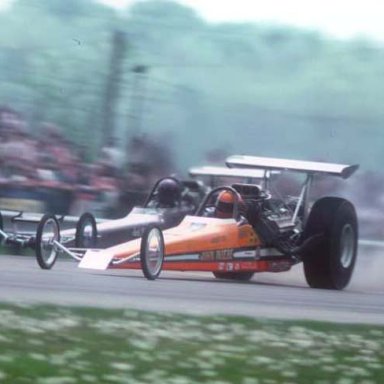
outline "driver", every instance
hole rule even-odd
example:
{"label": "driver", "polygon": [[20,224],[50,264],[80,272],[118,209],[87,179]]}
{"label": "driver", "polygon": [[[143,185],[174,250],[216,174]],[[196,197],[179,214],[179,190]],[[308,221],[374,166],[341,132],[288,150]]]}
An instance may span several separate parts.
{"label": "driver", "polygon": [[161,181],[157,187],[157,207],[162,208],[170,208],[175,207],[179,204],[181,196],[181,187],[177,180],[169,178],[170,179],[165,179]]}
{"label": "driver", "polygon": [[[233,193],[225,190],[220,193],[217,198],[215,204],[214,216],[218,218],[233,218],[234,216],[235,197]],[[247,221],[243,215],[245,211],[245,204],[241,196],[238,194],[238,207],[239,211],[238,212],[239,216],[236,220],[241,224],[245,224]]]}

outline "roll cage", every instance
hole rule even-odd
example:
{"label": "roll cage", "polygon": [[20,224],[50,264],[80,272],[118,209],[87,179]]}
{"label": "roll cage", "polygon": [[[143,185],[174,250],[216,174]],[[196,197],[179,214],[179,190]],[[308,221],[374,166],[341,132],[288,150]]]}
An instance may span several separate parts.
{"label": "roll cage", "polygon": [[195,180],[180,180],[176,178],[171,176],[167,176],[160,179],[155,183],[151,191],[144,202],[143,207],[148,208],[151,202],[155,201],[157,197],[159,185],[165,180],[171,180],[178,184],[180,189],[180,195],[178,199],[175,203],[174,207],[179,208],[183,203],[183,202],[197,207],[202,198],[205,194],[204,187],[202,184]]}
{"label": "roll cage", "polygon": [[225,191],[232,193],[234,200],[234,206],[232,216],[235,220],[238,220],[240,216],[239,202],[241,201],[241,197],[238,191],[234,188],[230,186],[221,186],[213,189],[207,194],[196,211],[195,216],[204,216],[204,215],[208,209],[214,207],[214,204],[220,192]]}

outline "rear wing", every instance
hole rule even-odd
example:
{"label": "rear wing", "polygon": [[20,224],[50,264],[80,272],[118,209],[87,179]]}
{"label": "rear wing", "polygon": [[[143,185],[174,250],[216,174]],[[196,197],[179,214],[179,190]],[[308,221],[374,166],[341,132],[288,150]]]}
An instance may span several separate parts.
{"label": "rear wing", "polygon": [[237,155],[227,157],[226,162],[227,166],[231,168],[244,168],[257,170],[284,171],[293,171],[300,172],[312,175],[315,174],[324,174],[336,176],[346,179],[350,177],[359,167],[359,165],[348,165],[331,163],[307,161],[285,159],[261,157]]}
{"label": "rear wing", "polygon": [[248,169],[230,168],[218,166],[202,166],[198,167],[193,167],[189,169],[189,176],[199,176],[222,177],[244,178],[253,179],[263,179],[266,175],[265,170],[261,169]]}
{"label": "rear wing", "polygon": [[189,173],[190,177],[208,177],[210,181],[209,183],[211,187],[217,184],[217,179],[222,177],[226,179],[241,179],[248,183],[261,183],[266,186],[270,177],[272,173],[280,173],[280,171],[276,171],[268,172],[267,170],[259,169],[250,169],[230,168],[223,166],[202,166],[190,168]]}

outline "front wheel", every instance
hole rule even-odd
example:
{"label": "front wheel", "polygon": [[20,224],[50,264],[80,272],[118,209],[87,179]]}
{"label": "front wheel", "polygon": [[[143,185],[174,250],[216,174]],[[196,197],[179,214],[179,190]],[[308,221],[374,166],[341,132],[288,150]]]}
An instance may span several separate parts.
{"label": "front wheel", "polygon": [[215,271],[217,272],[212,272],[215,277],[215,278],[241,281],[247,281],[251,280],[254,275],[254,272],[249,271],[235,272],[219,272]]}
{"label": "front wheel", "polygon": [[141,241],[140,258],[142,270],[145,277],[150,280],[155,280],[159,275],[162,269],[163,262],[164,258],[164,252],[165,248],[163,235],[161,229],[158,227],[155,226],[151,227],[147,227],[145,230]]}
{"label": "front wheel", "polygon": [[77,223],[76,227],[75,240],[75,244],[76,248],[95,248],[97,244],[97,235],[98,237],[96,221],[94,216],[88,212],[84,212],[80,217]]}
{"label": "front wheel", "polygon": [[328,197],[319,200],[315,203],[312,209],[304,232],[307,237],[320,234],[323,238],[318,245],[306,251],[303,257],[304,273],[309,286],[313,288],[332,289],[340,290],[345,288],[348,284],[351,278],[356,260],[357,254],[358,232],[358,225],[356,213],[353,205],[345,199]]}
{"label": "front wheel", "polygon": [[42,269],[51,269],[57,259],[58,251],[54,243],[60,241],[60,230],[58,221],[55,216],[47,214],[42,217],[39,223],[37,228],[35,249],[37,262]]}

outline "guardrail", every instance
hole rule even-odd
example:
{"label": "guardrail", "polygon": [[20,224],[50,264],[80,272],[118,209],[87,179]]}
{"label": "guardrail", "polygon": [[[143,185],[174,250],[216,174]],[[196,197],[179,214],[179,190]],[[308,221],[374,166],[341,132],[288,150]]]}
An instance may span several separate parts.
{"label": "guardrail", "polygon": [[359,246],[375,247],[384,248],[384,241],[374,240],[364,239],[362,239],[358,241]]}

